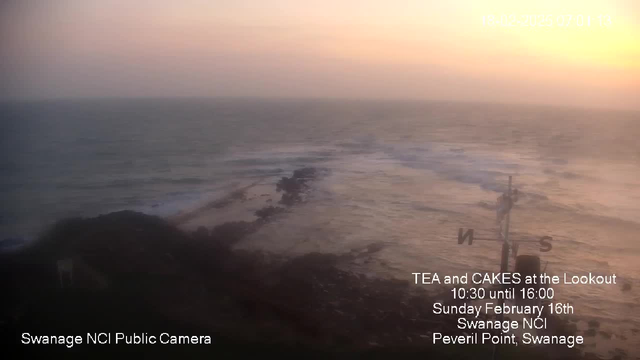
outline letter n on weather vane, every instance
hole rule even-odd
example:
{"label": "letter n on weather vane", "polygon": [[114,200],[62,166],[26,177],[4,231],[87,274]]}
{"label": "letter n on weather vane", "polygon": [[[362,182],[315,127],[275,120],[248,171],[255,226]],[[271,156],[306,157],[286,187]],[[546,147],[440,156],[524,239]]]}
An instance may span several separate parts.
{"label": "letter n on weather vane", "polygon": [[[542,236],[539,240],[523,239],[509,239],[508,233],[510,217],[510,213],[513,208],[513,203],[517,202],[518,196],[517,190],[511,191],[511,175],[509,178],[509,187],[507,192],[499,197],[497,203],[497,222],[500,226],[498,233],[498,238],[488,237],[476,237],[474,229],[469,228],[465,232],[464,228],[458,228],[458,244],[461,245],[468,241],[468,245],[472,245],[474,240],[483,241],[489,241],[500,242],[511,248],[515,257],[520,243],[538,242],[540,246],[539,252],[547,252],[551,251],[552,247],[551,241],[553,240],[551,236]],[[506,222],[503,234],[503,221],[506,217]]]}

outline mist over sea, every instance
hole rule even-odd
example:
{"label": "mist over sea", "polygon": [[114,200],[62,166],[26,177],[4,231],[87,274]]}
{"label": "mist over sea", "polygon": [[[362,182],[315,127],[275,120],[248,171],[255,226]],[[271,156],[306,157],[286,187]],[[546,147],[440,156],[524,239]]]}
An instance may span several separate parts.
{"label": "mist over sea", "polygon": [[[326,175],[314,184],[309,201],[251,236],[243,245],[292,255],[313,251],[342,253],[374,242],[384,247],[371,261],[356,265],[360,271],[377,276],[391,276],[411,280],[413,271],[453,274],[499,270],[499,245],[480,241],[472,246],[457,246],[457,228],[472,227],[477,233],[491,235],[495,232],[495,212],[491,209],[511,174],[522,195],[513,212],[511,229],[517,237],[536,238],[545,235],[554,237],[553,251],[541,254],[543,267],[551,274],[616,274],[620,282],[631,284],[631,291],[617,287],[559,286],[556,291],[557,298],[575,303],[576,314],[616,328],[640,329],[640,113],[528,106],[433,102],[410,102],[267,100],[167,100],[94,100],[5,103],[0,104],[1,149],[0,166],[0,238],[34,237],[55,220],[75,216],[91,216],[127,208],[165,217],[227,194],[234,189],[257,181],[270,185],[303,165],[326,169]],[[539,254],[537,245],[521,245],[519,253]]]}

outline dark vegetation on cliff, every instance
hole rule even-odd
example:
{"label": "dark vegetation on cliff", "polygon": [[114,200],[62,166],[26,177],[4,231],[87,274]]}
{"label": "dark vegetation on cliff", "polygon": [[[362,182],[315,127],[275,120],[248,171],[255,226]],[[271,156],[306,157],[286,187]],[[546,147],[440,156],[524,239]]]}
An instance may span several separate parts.
{"label": "dark vegetation on cliff", "polygon": [[[281,207],[267,207],[258,211],[256,221],[224,223],[211,229],[203,228],[187,234],[161,218],[128,211],[117,212],[93,218],[64,220],[56,224],[34,245],[0,259],[0,286],[3,290],[0,324],[2,342],[15,346],[19,354],[32,358],[73,353],[89,355],[93,358],[111,358],[116,354],[132,357],[151,355],[162,358],[179,356],[299,355],[309,358],[397,357],[406,358],[471,359],[490,357],[491,348],[479,346],[432,346],[430,335],[437,331],[449,334],[457,334],[455,318],[432,315],[431,309],[437,295],[430,296],[403,281],[368,278],[340,269],[340,264],[379,250],[381,247],[371,246],[342,255],[311,253],[298,258],[286,259],[264,252],[235,250],[234,244],[286,209]],[[213,345],[167,346],[77,346],[71,349],[60,346],[19,346],[22,331],[37,335],[85,335],[89,332],[116,332],[157,334],[164,332],[179,335],[211,335]],[[292,178],[283,178],[277,185],[283,194],[281,203],[288,208],[302,200],[301,194],[314,174],[314,170],[298,170]],[[578,352],[564,350],[554,355],[549,348],[538,350],[519,348],[504,349],[501,358],[579,358]],[[57,273],[57,261],[72,258],[74,268],[72,286],[62,287]]]}

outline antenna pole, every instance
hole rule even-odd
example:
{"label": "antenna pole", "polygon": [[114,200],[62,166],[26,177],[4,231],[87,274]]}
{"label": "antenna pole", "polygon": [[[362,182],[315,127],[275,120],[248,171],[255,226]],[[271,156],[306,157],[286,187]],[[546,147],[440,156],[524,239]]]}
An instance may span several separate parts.
{"label": "antenna pole", "polygon": [[[510,206],[509,210],[506,215],[506,221],[504,235],[504,240],[505,244],[509,245],[509,238],[510,216],[510,212],[513,205],[512,194],[512,177],[510,174],[508,182],[508,193],[507,191],[509,202],[510,202]],[[504,269],[506,270],[508,266],[508,262],[505,266],[505,264],[501,264]],[[507,255],[507,259],[508,261],[508,257]]]}
{"label": "antenna pole", "polygon": [[[508,181],[507,199],[509,203],[508,204],[508,210],[506,214],[506,219],[505,223],[504,232],[502,232],[502,224],[500,224],[499,231],[501,236],[503,240],[500,271],[503,273],[508,272],[509,256],[510,247],[509,240],[510,214],[513,205],[512,194],[512,177],[510,174]],[[495,344],[493,350],[492,359],[494,360],[498,357],[499,344]],[[503,313],[497,314],[497,320],[502,321],[504,317]],[[503,297],[499,299],[499,306],[503,307],[504,303],[504,299]],[[503,288],[506,288],[506,285],[503,285]]]}

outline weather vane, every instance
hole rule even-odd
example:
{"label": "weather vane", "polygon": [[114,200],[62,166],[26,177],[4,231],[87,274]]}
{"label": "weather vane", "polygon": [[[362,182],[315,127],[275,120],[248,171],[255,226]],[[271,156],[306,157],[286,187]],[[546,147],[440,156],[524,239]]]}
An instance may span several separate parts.
{"label": "weather vane", "polygon": [[464,244],[466,240],[470,246],[475,241],[493,241],[502,243],[502,254],[501,271],[505,272],[508,270],[509,250],[511,249],[516,258],[520,242],[521,243],[539,242],[541,252],[549,252],[552,248],[552,237],[548,236],[542,236],[539,240],[523,239],[510,239],[509,235],[510,217],[513,206],[518,200],[519,193],[517,189],[512,189],[512,176],[509,176],[508,187],[507,192],[500,195],[496,201],[496,222],[498,226],[497,238],[483,237],[476,237],[474,229],[470,228],[466,230],[463,228],[459,228],[458,233],[458,244]]}
{"label": "weather vane", "polygon": [[[542,236],[539,240],[521,239],[510,239],[509,235],[510,219],[511,211],[515,202],[517,202],[519,193],[517,189],[512,190],[512,176],[509,176],[507,192],[499,196],[496,201],[496,222],[498,226],[498,231],[497,238],[479,237],[474,237],[474,229],[469,228],[465,232],[464,228],[459,228],[458,233],[458,244],[463,244],[467,239],[470,246],[474,240],[481,241],[494,241],[502,243],[500,273],[508,273],[509,255],[510,248],[512,250],[514,258],[517,258],[517,254],[520,243],[535,242],[539,242],[541,252],[549,252],[552,248],[552,237],[548,236]],[[494,345],[494,350],[491,358],[496,360],[498,352],[498,345]],[[499,300],[500,307],[504,304],[504,297]],[[502,320],[503,315],[499,314],[497,319]]]}

